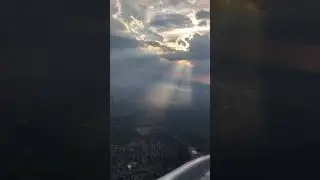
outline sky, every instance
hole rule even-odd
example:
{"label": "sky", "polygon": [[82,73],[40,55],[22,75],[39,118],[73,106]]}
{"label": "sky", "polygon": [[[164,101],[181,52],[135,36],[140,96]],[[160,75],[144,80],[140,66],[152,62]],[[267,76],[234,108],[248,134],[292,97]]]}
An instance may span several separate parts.
{"label": "sky", "polygon": [[[110,10],[111,14],[110,19],[110,45],[111,49],[110,70],[110,81],[111,97],[117,99],[121,91],[121,98],[126,99],[139,99],[160,108],[166,107],[172,102],[173,97],[180,96],[174,99],[182,105],[186,104],[190,101],[193,88],[193,84],[198,83],[209,87],[210,83],[210,4],[210,0],[111,0],[110,5]],[[127,97],[123,97],[125,93]]]}

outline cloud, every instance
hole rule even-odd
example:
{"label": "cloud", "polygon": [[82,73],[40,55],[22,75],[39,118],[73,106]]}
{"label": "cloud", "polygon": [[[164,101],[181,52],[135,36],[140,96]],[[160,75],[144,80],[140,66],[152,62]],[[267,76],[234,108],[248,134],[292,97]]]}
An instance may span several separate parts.
{"label": "cloud", "polygon": [[210,43],[209,39],[210,39],[209,35],[196,35],[190,42],[190,50],[186,52],[182,51],[183,52],[177,52],[171,53],[164,55],[164,57],[171,60],[182,59],[187,59],[195,61],[210,61]]}
{"label": "cloud", "polygon": [[188,51],[190,46],[190,41],[196,33],[209,33],[209,19],[207,14],[209,13],[208,8],[209,0],[187,1],[157,0],[139,0],[135,1],[123,0],[111,0],[111,10],[113,19],[111,20],[111,24],[112,33],[118,33],[121,31],[126,33],[140,41],[160,41],[163,46],[167,46],[168,48],[172,48],[178,51]]}
{"label": "cloud", "polygon": [[[110,83],[111,95],[120,99],[129,99],[133,101],[140,101],[148,89],[163,80],[163,74],[169,70],[172,64],[169,60],[181,60],[183,59],[193,61],[196,65],[193,70],[194,76],[190,81],[206,84],[210,75],[210,68],[209,23],[206,13],[209,13],[203,8],[208,8],[209,0],[188,1],[156,0],[139,0],[135,1],[125,0],[111,0],[111,9],[112,17],[110,20],[110,45],[111,49],[110,72]],[[198,25],[202,23],[202,27]]]}
{"label": "cloud", "polygon": [[209,35],[201,35],[203,36],[198,36],[193,39],[191,43],[190,52],[192,52],[194,58],[201,59],[210,59],[210,39]]}
{"label": "cloud", "polygon": [[196,16],[197,19],[210,19],[210,11],[206,10],[201,9],[203,10],[198,11],[195,16]]}
{"label": "cloud", "polygon": [[190,26],[192,25],[192,21],[187,17],[181,14],[159,14],[158,16],[157,14],[151,22],[150,25],[153,26],[160,26],[169,28],[186,27]]}
{"label": "cloud", "polygon": [[128,37],[125,37],[117,35],[110,35],[110,47],[111,49],[116,48],[135,48],[139,45],[139,41],[136,40]]}

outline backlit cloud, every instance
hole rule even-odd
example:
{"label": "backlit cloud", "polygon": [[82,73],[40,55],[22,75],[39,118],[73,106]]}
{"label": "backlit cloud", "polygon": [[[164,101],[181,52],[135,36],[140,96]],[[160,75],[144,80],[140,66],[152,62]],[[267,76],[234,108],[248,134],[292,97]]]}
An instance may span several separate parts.
{"label": "backlit cloud", "polygon": [[[193,92],[193,83],[199,83],[205,85],[210,84],[210,35],[209,0],[188,0],[184,1],[180,0],[111,0],[110,5],[111,18],[110,21],[110,29],[111,33],[110,38],[111,53],[110,70],[111,96],[126,99],[144,101],[160,107],[165,108],[174,102],[179,102],[183,104],[191,103],[192,98],[192,94],[201,92]],[[204,91],[209,91],[206,87]]]}

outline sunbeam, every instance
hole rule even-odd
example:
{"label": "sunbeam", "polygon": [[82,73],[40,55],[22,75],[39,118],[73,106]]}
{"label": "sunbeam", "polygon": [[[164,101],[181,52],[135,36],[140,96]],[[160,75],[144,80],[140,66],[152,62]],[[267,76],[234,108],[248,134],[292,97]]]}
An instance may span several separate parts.
{"label": "sunbeam", "polygon": [[174,63],[172,63],[172,67],[169,73],[168,77],[166,77],[160,82],[156,84],[151,88],[147,94],[146,99],[147,104],[149,104],[149,110],[148,116],[152,116],[153,118],[157,118],[161,121],[165,115],[165,111],[173,105],[180,106],[186,106],[191,104],[192,98],[192,89],[191,85],[192,75],[192,70],[193,66],[190,61],[185,60],[181,60]]}

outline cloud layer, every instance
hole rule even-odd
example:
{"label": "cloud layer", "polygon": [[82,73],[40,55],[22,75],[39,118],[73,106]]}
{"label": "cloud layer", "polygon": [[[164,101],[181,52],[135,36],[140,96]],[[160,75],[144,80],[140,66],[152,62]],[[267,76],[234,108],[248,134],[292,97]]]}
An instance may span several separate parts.
{"label": "cloud layer", "polygon": [[[172,53],[182,51],[186,52],[190,50],[192,40],[203,36],[208,37],[210,29],[209,6],[209,0],[194,1],[162,0],[141,0],[137,1],[121,0],[111,0],[111,11],[112,15],[111,20],[111,31],[112,35],[123,36],[130,37],[139,41],[141,45],[146,44],[150,46],[149,42],[155,42],[158,44],[151,45],[159,47],[166,53]],[[111,41],[111,44],[118,43]],[[209,38],[204,40],[208,42]]]}
{"label": "cloud layer", "polygon": [[142,100],[145,95],[148,94],[148,90],[164,79],[164,77],[171,76],[169,72],[175,61],[183,60],[187,60],[194,63],[193,73],[190,80],[191,84],[198,83],[208,85],[210,80],[210,33],[209,0],[188,1],[174,0],[139,0],[135,1],[127,0],[111,0],[110,4],[111,12],[110,27],[111,33],[110,37],[111,55],[110,67],[111,75],[111,95],[116,99],[126,99],[134,101]]}

